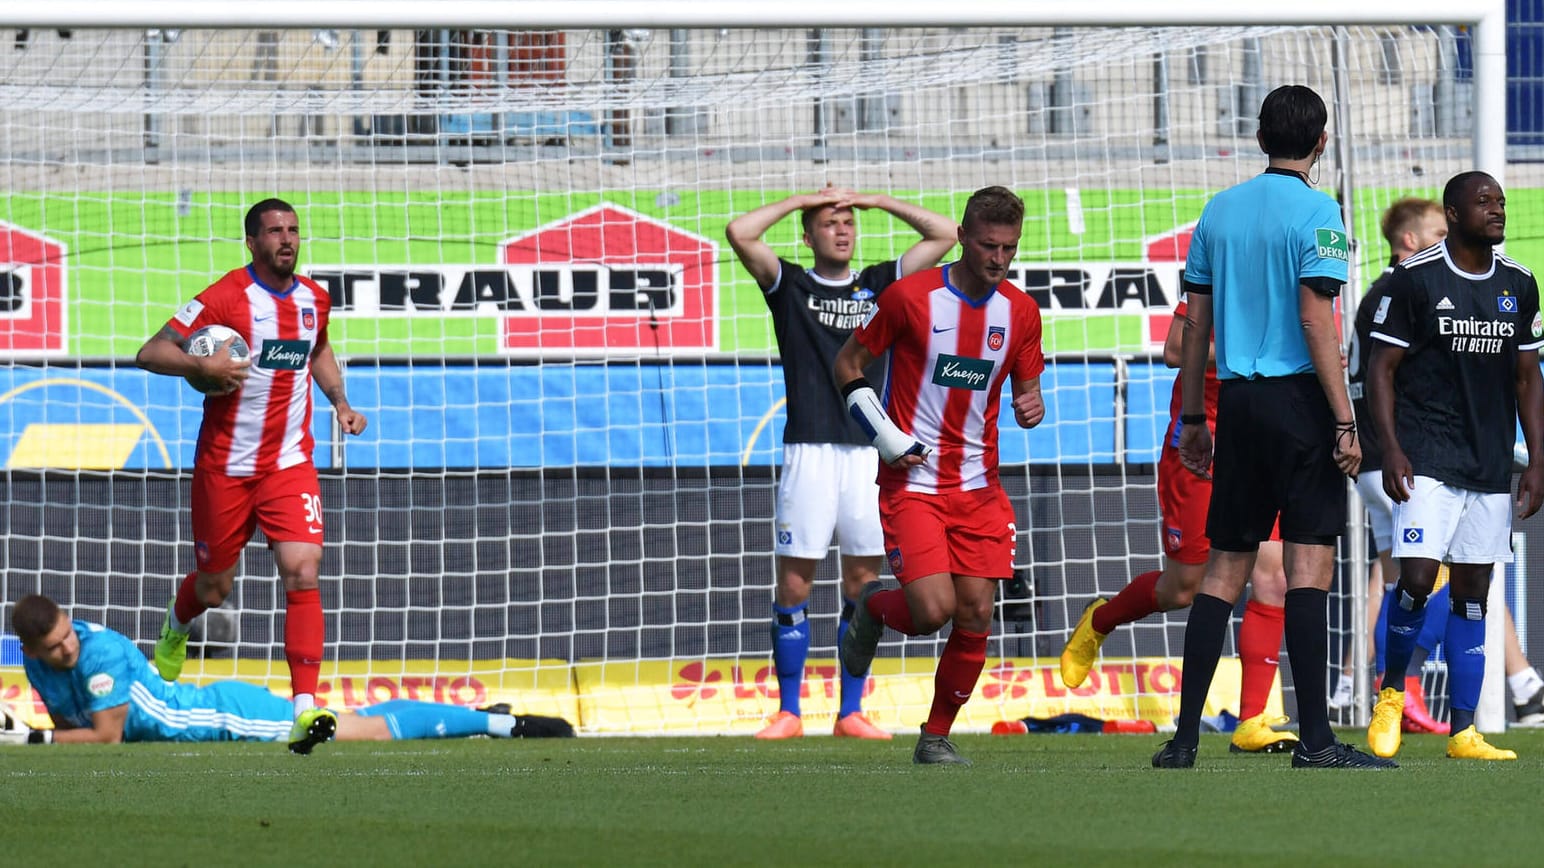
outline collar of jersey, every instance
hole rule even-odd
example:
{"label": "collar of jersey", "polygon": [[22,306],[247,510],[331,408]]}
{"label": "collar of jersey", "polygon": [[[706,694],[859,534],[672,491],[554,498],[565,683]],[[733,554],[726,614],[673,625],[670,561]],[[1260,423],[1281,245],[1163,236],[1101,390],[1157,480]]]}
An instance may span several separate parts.
{"label": "collar of jersey", "polygon": [[1451,257],[1447,243],[1444,239],[1439,244],[1444,262],[1450,271],[1457,276],[1472,281],[1479,281],[1487,279],[1494,275],[1496,270],[1496,255],[1493,247],[1489,268],[1484,273],[1471,273],[1461,269]]}
{"label": "collar of jersey", "polygon": [[950,279],[950,270],[955,263],[948,263],[943,266],[942,275],[945,287],[967,304],[973,307],[982,307],[998,292],[996,283],[979,300],[973,299],[953,285]]}
{"label": "collar of jersey", "polygon": [[283,297],[291,293],[299,286],[299,282],[298,278],[292,278],[292,284],[287,288],[283,290],[279,290],[269,286],[264,283],[259,279],[250,263],[245,269],[253,283],[259,286],[272,295]]}
{"label": "collar of jersey", "polygon": [[1271,174],[1294,178],[1310,188],[1313,186],[1307,180],[1303,173],[1293,170],[1277,167],[1268,166],[1265,170],[1263,174]]}
{"label": "collar of jersey", "polygon": [[844,278],[839,280],[834,280],[823,276],[819,274],[812,268],[805,269],[810,278],[816,282],[827,286],[840,288],[848,286],[854,282],[856,278],[855,272],[849,267],[848,275]]}

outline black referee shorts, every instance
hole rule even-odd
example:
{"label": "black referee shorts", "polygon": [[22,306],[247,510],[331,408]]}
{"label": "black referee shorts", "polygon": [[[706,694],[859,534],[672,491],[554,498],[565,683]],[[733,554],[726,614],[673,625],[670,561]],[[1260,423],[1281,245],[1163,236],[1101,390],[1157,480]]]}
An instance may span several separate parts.
{"label": "black referee shorts", "polygon": [[1224,380],[1221,384],[1216,425],[1212,495],[1205,529],[1214,549],[1248,553],[1269,537],[1279,514],[1281,539],[1295,543],[1333,545],[1346,526],[1347,504],[1345,477],[1333,461],[1334,417],[1315,374],[1303,374],[1286,377]]}

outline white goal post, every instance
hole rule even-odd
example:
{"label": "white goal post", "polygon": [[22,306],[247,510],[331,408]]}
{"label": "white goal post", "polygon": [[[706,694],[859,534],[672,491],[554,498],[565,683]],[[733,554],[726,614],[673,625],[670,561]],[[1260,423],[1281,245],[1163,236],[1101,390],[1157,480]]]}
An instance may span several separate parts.
{"label": "white goal post", "polygon": [[[199,415],[195,394],[135,369],[132,353],[188,297],[242,260],[240,213],[268,194],[295,202],[306,238],[301,270],[327,287],[338,310],[332,326],[354,405],[372,418],[367,437],[345,441],[318,400],[318,465],[324,476],[329,701],[348,705],[407,695],[470,703],[500,698],[573,718],[586,733],[750,732],[778,706],[769,653],[773,489],[781,456],[782,376],[762,295],[722,239],[729,219],[768,202],[835,182],[955,214],[972,189],[999,182],[1023,194],[1029,209],[1014,278],[1036,293],[1047,315],[1049,423],[1031,434],[1004,429],[1005,480],[1021,513],[1020,575],[1002,602],[985,672],[962,726],[1067,711],[1164,721],[1173,713],[1184,613],[1122,628],[1087,692],[1061,691],[1053,660],[1083,605],[1161,562],[1153,471],[1173,378],[1158,355],[1189,227],[1210,195],[1260,170],[1252,118],[1271,86],[1305,82],[1330,102],[1333,144],[1317,183],[1340,198],[1355,245],[1348,304],[1383,265],[1380,213],[1402,195],[1435,196],[1454,172],[1478,167],[1506,182],[1504,2],[1306,0],[1267,10],[1232,1],[945,4],[630,0],[275,0],[259,7],[181,0],[145,4],[63,1],[0,6],[0,405],[7,499],[0,517],[0,604],[39,590],[149,646],[176,580],[192,566],[186,491]],[[285,687],[282,598],[261,542],[248,547],[232,608],[207,618],[194,677],[234,674]],[[885,728],[908,731],[926,714],[938,639],[884,642],[868,707]],[[1365,658],[1366,550],[1357,520],[1333,602],[1332,667]],[[811,601],[810,718],[833,714],[836,575],[825,563]],[[901,221],[863,212],[859,266],[897,257],[916,237]],[[783,259],[808,262],[794,219],[765,236]],[[1478,719],[1485,730],[1504,726],[1504,695],[1488,691]],[[0,641],[0,696],[18,674]],[[1365,721],[1366,667],[1356,666],[1363,703],[1343,723]],[[1499,684],[1502,654],[1496,638],[1486,685]]]}

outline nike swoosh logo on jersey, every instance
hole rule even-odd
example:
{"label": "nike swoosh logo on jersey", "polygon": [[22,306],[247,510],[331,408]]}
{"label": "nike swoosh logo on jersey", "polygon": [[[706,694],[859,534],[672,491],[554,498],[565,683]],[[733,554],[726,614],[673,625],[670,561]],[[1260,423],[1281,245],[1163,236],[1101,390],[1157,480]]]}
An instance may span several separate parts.
{"label": "nike swoosh logo on jersey", "polygon": [[269,314],[271,315],[265,316],[253,316],[253,323],[260,322],[264,322],[273,319],[273,315]]}
{"label": "nike swoosh logo on jersey", "polygon": [[940,328],[936,326],[932,326],[932,332],[936,334],[952,331],[957,327]]}

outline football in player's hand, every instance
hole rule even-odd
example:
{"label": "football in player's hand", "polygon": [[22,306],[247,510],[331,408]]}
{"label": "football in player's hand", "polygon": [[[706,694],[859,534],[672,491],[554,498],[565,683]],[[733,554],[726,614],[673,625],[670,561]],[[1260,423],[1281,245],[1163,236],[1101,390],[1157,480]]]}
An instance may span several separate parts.
{"label": "football in player's hand", "polygon": [[[187,339],[184,345],[185,352],[195,357],[210,357],[229,341],[227,350],[231,358],[242,361],[250,360],[251,353],[248,344],[235,330],[223,325],[209,325],[195,331]],[[191,376],[186,380],[196,390],[204,394],[224,394],[218,384],[203,377]]]}

